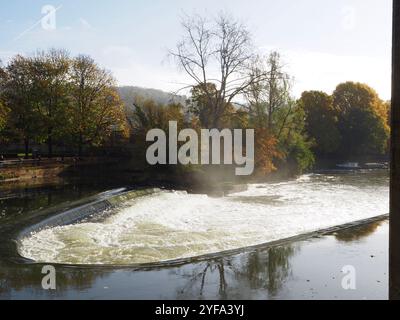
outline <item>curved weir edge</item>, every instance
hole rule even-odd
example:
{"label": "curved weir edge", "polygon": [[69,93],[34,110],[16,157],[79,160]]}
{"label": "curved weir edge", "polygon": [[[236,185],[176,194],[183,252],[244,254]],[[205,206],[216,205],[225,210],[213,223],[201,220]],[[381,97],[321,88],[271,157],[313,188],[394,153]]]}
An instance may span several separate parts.
{"label": "curved weir edge", "polygon": [[[55,265],[62,265],[70,267],[74,267],[89,268],[93,267],[100,268],[125,268],[150,269],[168,266],[173,266],[230,256],[268,248],[286,245],[295,242],[303,241],[328,235],[344,230],[358,227],[376,222],[384,221],[389,219],[389,214],[385,214],[374,217],[355,221],[348,223],[309,232],[290,237],[272,241],[266,243],[213,253],[194,257],[170,260],[151,263],[122,265],[118,265],[96,264],[97,265],[75,264],[67,265],[63,264],[53,263]],[[23,259],[25,263],[31,263],[36,264],[39,262],[23,257],[19,252],[20,241],[27,236],[45,229],[75,224],[104,211],[105,210],[114,208],[126,201],[162,192],[162,189],[147,189],[143,190],[125,192],[81,206],[66,211],[49,218],[22,230],[16,238],[17,248],[18,253]]]}
{"label": "curved weir edge", "polygon": [[76,207],[47,218],[40,222],[26,228],[19,232],[15,240],[17,243],[17,250],[19,250],[20,241],[34,233],[42,231],[42,230],[76,224],[88,218],[105,211],[116,207],[124,202],[145,196],[160,193],[162,189],[145,189],[143,190],[139,190],[131,191],[115,194],[81,206]]}

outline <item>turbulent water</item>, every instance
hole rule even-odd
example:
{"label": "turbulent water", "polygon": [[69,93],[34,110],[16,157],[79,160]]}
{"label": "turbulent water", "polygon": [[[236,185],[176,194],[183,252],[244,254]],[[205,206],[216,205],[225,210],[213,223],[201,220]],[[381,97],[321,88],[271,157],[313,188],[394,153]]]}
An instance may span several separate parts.
{"label": "turbulent water", "polygon": [[363,173],[331,176],[325,175],[308,175],[292,181],[282,183],[249,185],[247,191],[230,195],[223,198],[211,198],[205,195],[195,195],[182,192],[166,192],[134,200],[115,210],[112,215],[100,222],[85,223],[44,230],[22,240],[19,250],[22,256],[40,262],[71,264],[130,264],[158,262],[192,257],[260,244],[367,218],[389,213],[389,179],[387,173]]}

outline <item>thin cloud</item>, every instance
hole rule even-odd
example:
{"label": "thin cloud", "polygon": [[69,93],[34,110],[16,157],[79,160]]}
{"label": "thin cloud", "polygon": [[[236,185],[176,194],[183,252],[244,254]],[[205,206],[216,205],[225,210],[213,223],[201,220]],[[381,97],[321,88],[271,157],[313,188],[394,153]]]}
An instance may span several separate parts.
{"label": "thin cloud", "polygon": [[82,27],[87,30],[94,30],[93,26],[85,19],[84,18],[80,18],[79,21]]}
{"label": "thin cloud", "polygon": [[[12,40],[14,41],[17,41],[21,39],[23,37],[28,33],[35,29],[39,24],[41,24],[44,17],[41,17],[38,21],[33,24],[33,25],[26,29],[22,32],[16,37]],[[62,8],[62,5],[61,5],[54,9],[54,14]]]}

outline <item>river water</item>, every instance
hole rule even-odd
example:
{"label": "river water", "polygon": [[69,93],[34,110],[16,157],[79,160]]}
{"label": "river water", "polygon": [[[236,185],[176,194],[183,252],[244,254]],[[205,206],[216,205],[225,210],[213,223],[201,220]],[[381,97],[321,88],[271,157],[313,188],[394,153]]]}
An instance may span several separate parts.
{"label": "river water", "polygon": [[24,257],[42,263],[119,265],[144,264],[189,258],[252,246],[258,245],[384,214],[389,213],[388,178],[387,172],[365,172],[336,175],[305,175],[295,180],[280,183],[248,185],[245,191],[218,198],[181,192],[166,191],[130,201],[108,213],[107,218],[103,220],[47,229],[23,239],[19,252]]}
{"label": "river water", "polygon": [[[125,204],[105,220],[43,231],[26,239],[19,249],[24,256],[43,263],[28,263],[21,261],[13,240],[23,228],[73,206],[74,202],[104,191],[121,187],[117,184],[109,185],[84,185],[59,183],[55,186],[19,189],[9,192],[0,189],[0,299],[364,299],[387,299],[388,221],[377,222],[325,236],[271,246],[267,245],[239,253],[215,256],[199,260],[195,259],[175,265],[165,265],[143,268],[103,267],[99,264],[128,264],[186,257],[261,243],[331,226],[388,213],[389,191],[389,179],[387,171],[327,175],[307,175],[295,180],[280,183],[248,185],[245,191],[222,198],[167,191]],[[42,288],[42,266],[57,261],[57,290],[49,291]],[[353,265],[357,270],[357,291],[344,291],[341,285],[344,265]],[[95,262],[99,266],[84,266]]]}

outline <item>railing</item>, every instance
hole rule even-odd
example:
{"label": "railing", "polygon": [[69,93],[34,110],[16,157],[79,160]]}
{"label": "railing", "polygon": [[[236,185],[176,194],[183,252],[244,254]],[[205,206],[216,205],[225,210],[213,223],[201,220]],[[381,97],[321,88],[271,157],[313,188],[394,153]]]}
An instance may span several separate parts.
{"label": "railing", "polygon": [[41,166],[45,165],[62,164],[72,164],[77,162],[78,160],[75,158],[56,158],[50,159],[47,158],[43,159],[20,159],[6,160],[0,161],[0,168],[7,168],[23,166]]}
{"label": "railing", "polygon": [[74,157],[67,157],[63,158],[59,157],[53,158],[29,159],[20,159],[0,160],[0,169],[3,168],[31,167],[61,164],[67,164],[71,165],[78,164],[89,164],[93,163],[94,164],[108,162],[112,161],[113,162],[118,162],[120,158],[113,158],[91,157],[80,158]]}

